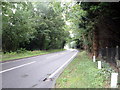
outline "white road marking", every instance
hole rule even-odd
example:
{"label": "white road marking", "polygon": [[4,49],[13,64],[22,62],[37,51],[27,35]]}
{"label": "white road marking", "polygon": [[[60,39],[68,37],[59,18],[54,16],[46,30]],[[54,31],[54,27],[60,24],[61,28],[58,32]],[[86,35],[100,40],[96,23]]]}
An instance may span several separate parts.
{"label": "white road marking", "polygon": [[1,71],[0,72],[1,73],[2,73],[12,70],[19,68],[24,66],[29,65],[36,62],[37,61],[33,61],[33,62],[28,63],[18,66],[8,69]]}
{"label": "white road marking", "polygon": [[53,73],[48,77],[50,79],[54,77],[61,69],[65,66],[76,56],[78,52],[77,52],[68,60],[59,68]]}

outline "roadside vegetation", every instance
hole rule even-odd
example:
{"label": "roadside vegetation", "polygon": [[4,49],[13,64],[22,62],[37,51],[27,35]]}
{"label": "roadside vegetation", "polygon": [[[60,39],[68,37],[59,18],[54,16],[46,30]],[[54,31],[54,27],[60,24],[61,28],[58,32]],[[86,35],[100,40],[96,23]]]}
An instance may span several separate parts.
{"label": "roadside vegetation", "polygon": [[63,14],[62,7],[59,5],[61,4],[60,2],[54,3],[55,2],[47,3],[41,2],[37,3],[33,2],[9,2],[5,1],[7,2],[2,2],[2,27],[2,52],[3,50],[2,56],[2,60],[0,60],[0,61],[4,61],[9,60],[16,59],[33,56],[51,53],[53,52],[62,51],[65,45],[65,44],[70,37],[69,36],[69,32],[66,28],[64,19],[62,15]]}
{"label": "roadside vegetation", "polygon": [[76,57],[64,71],[57,80],[56,83],[56,88],[109,88],[110,82],[110,74],[113,70],[110,68],[109,64],[105,63],[102,63],[103,67],[101,70],[97,69],[97,63],[92,62],[92,60],[90,59],[85,51],[81,51],[83,52],[78,53],[77,57]]}
{"label": "roadside vegetation", "polygon": [[66,30],[65,26],[65,22],[63,17],[62,14],[62,9],[60,5],[62,3],[58,2],[57,3],[51,2],[52,3],[37,2],[9,2],[5,1],[7,2],[2,2],[2,31],[2,49],[4,53],[9,52],[15,52],[20,49],[23,48],[27,50],[45,50],[58,49],[62,49],[64,46],[67,40],[68,38],[69,40],[69,34],[68,30]]}
{"label": "roadside vegetation", "polygon": [[15,52],[9,52],[5,54],[2,55],[2,61],[6,61],[10,60],[23,58],[28,57],[40,55],[51,53],[65,50],[66,49],[59,49],[45,50],[40,50],[28,51],[24,49],[20,49],[22,50],[19,50]]}

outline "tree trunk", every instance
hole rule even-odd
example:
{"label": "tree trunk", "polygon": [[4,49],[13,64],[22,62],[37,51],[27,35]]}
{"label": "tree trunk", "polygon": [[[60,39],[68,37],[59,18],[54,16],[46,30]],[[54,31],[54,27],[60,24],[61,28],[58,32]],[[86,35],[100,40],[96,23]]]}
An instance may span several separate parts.
{"label": "tree trunk", "polygon": [[99,38],[98,34],[99,36],[98,31],[96,26],[95,29],[93,31],[93,55],[97,57],[98,57],[99,47]]}

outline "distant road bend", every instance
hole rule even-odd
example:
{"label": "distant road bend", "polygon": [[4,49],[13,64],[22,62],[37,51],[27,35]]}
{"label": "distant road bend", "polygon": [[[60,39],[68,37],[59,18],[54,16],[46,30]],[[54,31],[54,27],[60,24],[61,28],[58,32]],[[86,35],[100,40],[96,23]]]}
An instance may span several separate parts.
{"label": "distant road bend", "polygon": [[0,71],[0,74],[2,74],[2,88],[52,88],[54,86],[55,82],[55,80],[60,73],[61,72],[63,71],[64,67],[68,65],[73,59],[77,54],[78,51],[74,49],[72,50],[67,50],[59,52],[43,55],[27,58],[22,59],[13,61],[9,61],[9,62],[2,63],[2,71]]}

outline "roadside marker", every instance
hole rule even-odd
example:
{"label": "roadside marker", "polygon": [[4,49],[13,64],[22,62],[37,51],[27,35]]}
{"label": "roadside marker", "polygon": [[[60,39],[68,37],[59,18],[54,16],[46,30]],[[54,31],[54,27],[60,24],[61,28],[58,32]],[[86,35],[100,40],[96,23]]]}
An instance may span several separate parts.
{"label": "roadside marker", "polygon": [[98,69],[101,69],[101,61],[98,61]]}
{"label": "roadside marker", "polygon": [[111,76],[111,88],[117,88],[118,75],[118,73],[112,73]]}
{"label": "roadside marker", "polygon": [[95,56],[93,56],[93,62],[96,62]]}

